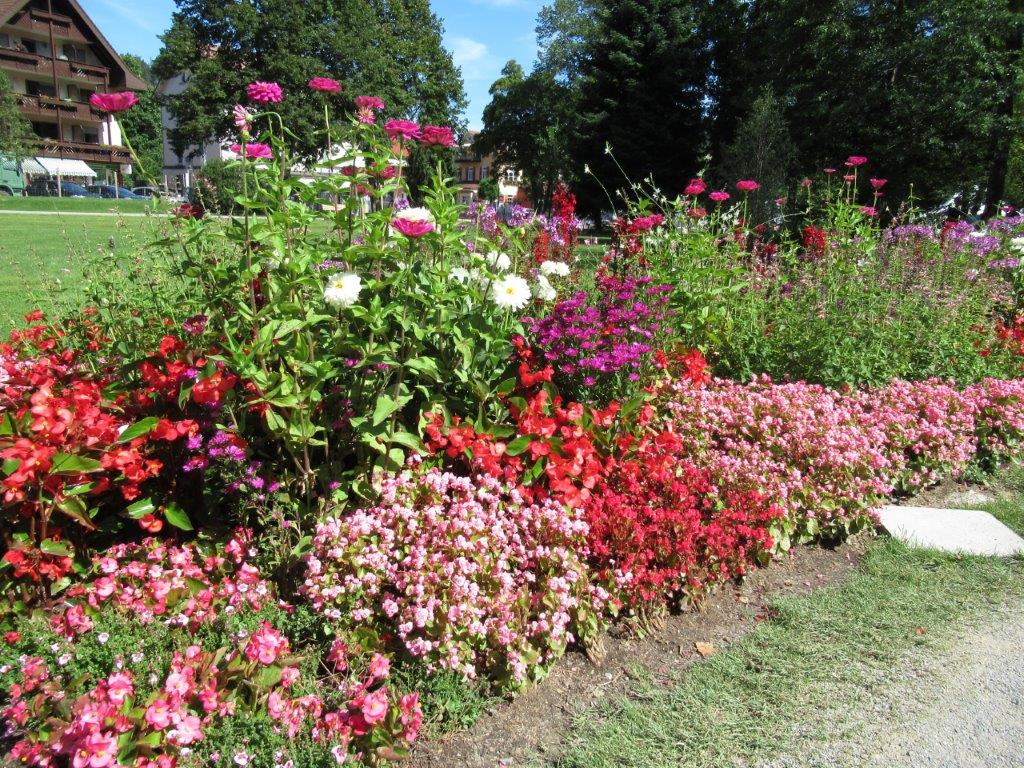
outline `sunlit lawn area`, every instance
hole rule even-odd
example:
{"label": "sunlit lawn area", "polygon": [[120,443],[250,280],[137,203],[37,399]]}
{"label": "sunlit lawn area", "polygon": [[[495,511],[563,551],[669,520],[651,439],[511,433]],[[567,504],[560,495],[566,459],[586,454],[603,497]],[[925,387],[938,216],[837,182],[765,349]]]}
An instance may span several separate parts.
{"label": "sunlit lawn area", "polygon": [[144,213],[153,207],[148,201],[95,198],[20,197],[8,197],[0,196],[0,211],[6,210],[52,212],[69,212],[90,213],[103,212]]}
{"label": "sunlit lawn area", "polygon": [[[45,308],[64,291],[73,290],[76,282],[82,275],[89,257],[103,249],[120,254],[138,252],[138,247],[159,237],[161,229],[167,226],[167,219],[111,216],[12,215],[0,214],[0,324],[3,334],[27,312],[37,306]],[[49,202],[47,198],[27,198],[32,202]],[[85,200],[75,202],[96,203],[101,201]]]}

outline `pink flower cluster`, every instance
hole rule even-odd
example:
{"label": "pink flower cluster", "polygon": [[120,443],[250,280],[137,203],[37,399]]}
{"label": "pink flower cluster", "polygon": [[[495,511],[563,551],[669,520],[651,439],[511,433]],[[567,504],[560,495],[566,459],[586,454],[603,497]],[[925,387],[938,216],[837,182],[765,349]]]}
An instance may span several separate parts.
{"label": "pink flower cluster", "polygon": [[939,380],[912,382],[896,380],[886,387],[848,392],[802,383],[777,384],[763,376],[746,385],[717,379],[705,388],[686,381],[675,382],[662,395],[671,428],[691,444],[694,464],[708,471],[719,492],[760,492],[787,513],[787,532],[794,536],[845,533],[867,522],[872,510],[894,491],[911,492],[962,472],[976,458],[990,463],[1006,459],[1024,443],[1024,381],[986,380],[962,390]]}
{"label": "pink flower cluster", "polygon": [[589,586],[585,562],[588,527],[579,513],[551,500],[527,505],[517,491],[509,491],[492,476],[460,477],[444,471],[413,469],[385,478],[379,505],[323,521],[316,531],[302,591],[317,610],[333,621],[376,622],[381,629],[394,634],[410,654],[426,659],[430,666],[453,669],[470,678],[486,671],[502,683],[514,685],[527,681],[532,671],[561,654],[574,639],[574,626],[592,619],[608,597],[605,591]]}
{"label": "pink flower cluster", "polygon": [[239,529],[221,552],[202,553],[196,544],[172,546],[151,537],[138,544],[117,544],[94,561],[95,579],[74,586],[67,591],[67,597],[74,602],[53,620],[54,628],[65,636],[71,638],[91,631],[92,623],[86,612],[112,606],[131,614],[143,625],[158,621],[187,628],[191,631],[225,613],[258,609],[275,601],[272,587],[248,561],[250,533]]}

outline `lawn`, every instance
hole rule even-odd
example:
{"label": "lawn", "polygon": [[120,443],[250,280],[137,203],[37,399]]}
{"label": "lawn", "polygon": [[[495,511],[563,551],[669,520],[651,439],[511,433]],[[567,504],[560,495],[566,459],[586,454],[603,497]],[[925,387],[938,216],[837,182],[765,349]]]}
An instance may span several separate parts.
{"label": "lawn", "polygon": [[[27,214],[21,215],[0,214],[0,322],[2,332],[19,323],[22,315],[36,307],[46,308],[65,291],[74,290],[76,282],[84,273],[92,256],[103,250],[126,255],[138,251],[139,247],[159,236],[162,227],[168,226],[165,220],[154,218],[107,216],[75,216]],[[27,198],[31,202],[56,202],[47,198]],[[100,201],[86,200],[74,202],[95,203]]]}
{"label": "lawn", "polygon": [[153,207],[148,201],[107,199],[101,198],[67,198],[45,197],[0,197],[0,211],[54,212],[83,213],[107,213],[112,212],[135,213],[145,213]]}

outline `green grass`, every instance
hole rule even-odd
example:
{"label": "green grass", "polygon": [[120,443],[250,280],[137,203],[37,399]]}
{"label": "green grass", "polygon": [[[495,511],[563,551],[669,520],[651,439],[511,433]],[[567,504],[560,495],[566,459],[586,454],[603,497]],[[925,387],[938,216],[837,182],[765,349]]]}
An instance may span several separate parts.
{"label": "green grass", "polygon": [[140,201],[94,198],[19,197],[0,197],[0,210],[35,212],[63,212],[96,213],[120,212],[127,213],[144,213],[152,207],[148,201]]}
{"label": "green grass", "polygon": [[166,220],[155,218],[123,218],[116,216],[78,216],[8,215],[0,214],[0,334],[5,335],[8,329],[20,324],[22,315],[36,307],[46,309],[62,294],[73,294],[78,282],[90,267],[91,258],[101,251],[127,256],[137,254],[146,243],[156,239],[168,225]]}
{"label": "green grass", "polygon": [[[665,688],[639,682],[632,695],[579,717],[562,757],[552,764],[564,768],[708,768],[749,764],[807,746],[830,728],[837,707],[850,712],[867,699],[867,691],[907,654],[951,641],[958,627],[1024,595],[1024,565],[1020,560],[956,557],[910,549],[884,538],[871,545],[857,573],[843,585],[776,602],[778,615],[732,647],[692,667],[681,679]],[[1017,531],[1024,532],[1024,502],[1019,494],[1015,501],[993,504],[989,509]],[[1007,484],[1019,492],[1024,488],[1024,474],[1012,473]]]}

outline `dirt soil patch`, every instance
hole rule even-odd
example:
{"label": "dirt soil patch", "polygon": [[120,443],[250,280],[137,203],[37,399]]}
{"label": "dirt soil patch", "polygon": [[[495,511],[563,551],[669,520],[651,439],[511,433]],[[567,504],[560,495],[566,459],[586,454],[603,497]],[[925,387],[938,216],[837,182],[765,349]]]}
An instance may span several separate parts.
{"label": "dirt soil patch", "polygon": [[797,547],[787,556],[749,574],[742,583],[725,586],[710,596],[696,611],[668,617],[662,628],[640,639],[630,632],[613,630],[605,640],[606,657],[597,666],[579,652],[569,653],[555,664],[548,678],[522,695],[492,709],[471,728],[419,745],[412,755],[413,768],[519,768],[538,755],[555,756],[578,711],[605,698],[625,694],[637,673],[650,675],[656,684],[670,685],[680,672],[705,655],[716,653],[744,636],[771,615],[770,602],[781,596],[803,593],[843,581],[857,566],[871,534],[863,534],[835,548],[815,546]]}

